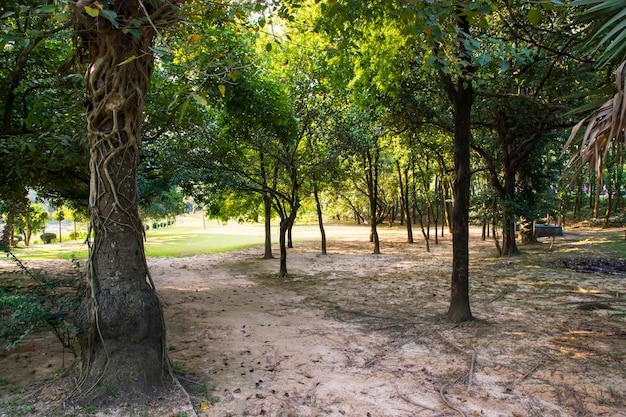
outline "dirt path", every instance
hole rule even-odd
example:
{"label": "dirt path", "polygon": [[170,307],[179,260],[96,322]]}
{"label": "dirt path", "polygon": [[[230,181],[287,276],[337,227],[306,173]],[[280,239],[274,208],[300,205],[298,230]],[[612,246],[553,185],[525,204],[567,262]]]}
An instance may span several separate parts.
{"label": "dirt path", "polygon": [[[448,300],[451,247],[448,235],[427,254],[422,244],[409,245],[391,237],[383,242],[383,255],[371,256],[369,244],[353,240],[330,241],[328,256],[321,256],[312,243],[302,243],[289,252],[289,279],[276,279],[277,260],[261,260],[258,247],[231,253],[180,259],[149,259],[149,265],[165,308],[170,354],[199,416],[541,416],[626,416],[626,287],[623,275],[591,274],[562,269],[554,265],[556,258],[603,255],[594,251],[594,241],[613,239],[616,231],[571,231],[548,252],[549,243],[524,248],[525,255],[512,259],[496,258],[492,242],[482,242],[473,235],[471,269],[474,322],[455,326],[444,319]],[[28,359],[19,356],[0,358],[0,366],[21,361],[37,362],[33,351]],[[128,407],[118,409],[116,415],[140,415]]]}

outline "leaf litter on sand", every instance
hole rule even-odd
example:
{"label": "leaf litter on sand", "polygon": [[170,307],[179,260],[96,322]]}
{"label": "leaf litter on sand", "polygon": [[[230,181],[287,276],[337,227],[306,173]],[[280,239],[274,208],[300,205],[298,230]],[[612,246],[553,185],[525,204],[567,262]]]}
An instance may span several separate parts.
{"label": "leaf litter on sand", "polygon": [[[230,253],[179,259],[148,259],[152,274],[165,307],[170,359],[200,381],[210,381],[212,402],[192,398],[197,416],[256,415],[369,415],[377,416],[453,414],[500,416],[620,415],[625,406],[625,365],[624,303],[608,303],[613,309],[580,310],[571,302],[604,302],[626,292],[622,276],[570,271],[554,265],[558,258],[584,256],[597,249],[597,243],[579,243],[609,237],[611,232],[587,229],[569,232],[548,251],[548,244],[523,246],[523,255],[512,259],[497,257],[492,242],[482,242],[475,230],[471,237],[471,299],[476,321],[457,325],[446,321],[452,246],[447,235],[427,253],[422,243],[407,245],[400,236],[382,240],[382,255],[372,255],[368,242],[335,239],[329,242],[329,255],[321,256],[314,242],[295,243],[288,256],[289,278],[277,279],[278,260],[261,260],[262,249],[250,248]],[[11,358],[0,358],[0,366]],[[11,379],[10,390],[18,385]]]}

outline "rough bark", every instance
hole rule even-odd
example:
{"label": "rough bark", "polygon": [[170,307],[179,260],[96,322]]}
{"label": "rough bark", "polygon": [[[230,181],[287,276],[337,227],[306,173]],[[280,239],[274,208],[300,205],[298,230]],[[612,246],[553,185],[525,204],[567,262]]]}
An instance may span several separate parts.
{"label": "rough bark", "polygon": [[[82,367],[77,393],[79,402],[96,405],[118,402],[122,399],[151,396],[167,381],[167,358],[165,348],[165,330],[162,309],[147,268],[144,250],[142,227],[138,211],[137,182],[137,167],[141,142],[141,124],[145,96],[148,90],[154,62],[150,51],[156,32],[148,22],[141,26],[139,38],[121,32],[101,16],[95,19],[82,15],[78,23],[78,31],[88,51],[88,67],[85,78],[88,101],[87,123],[90,146],[90,191],[89,204],[91,228],[93,232],[88,265],[89,292],[77,313],[76,324],[80,330],[79,341],[81,345]],[[165,19],[172,10],[170,3],[161,3],[158,10],[145,3],[115,1],[116,13],[130,21],[147,12],[152,20]]]}
{"label": "rough bark", "polygon": [[[473,319],[470,308],[469,293],[469,225],[470,181],[471,177],[470,164],[471,113],[474,96],[472,82],[461,77],[457,78],[456,87],[450,77],[442,73],[441,75],[448,94],[454,105],[454,170],[455,174],[454,183],[454,202],[452,212],[452,224],[453,258],[451,284],[451,298],[447,316],[451,321],[458,322],[468,321]],[[458,9],[458,23],[461,33],[470,34],[470,26],[466,16]],[[459,52],[461,56],[470,56],[463,42],[459,40]],[[469,65],[466,69],[468,77],[473,72],[473,68]]]}

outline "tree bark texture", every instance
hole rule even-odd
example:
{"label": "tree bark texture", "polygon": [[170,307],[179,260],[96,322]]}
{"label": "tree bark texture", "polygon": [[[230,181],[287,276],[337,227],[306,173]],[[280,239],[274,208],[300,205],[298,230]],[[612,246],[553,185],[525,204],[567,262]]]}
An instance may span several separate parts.
{"label": "tree bark texture", "polygon": [[[454,202],[452,212],[452,227],[453,259],[451,283],[451,298],[447,315],[450,320],[456,322],[468,321],[473,319],[470,308],[469,291],[469,228],[470,182],[471,177],[470,162],[471,113],[474,96],[471,76],[474,70],[470,65],[465,69],[468,79],[459,76],[455,86],[446,74],[441,75],[448,94],[454,105],[454,170],[455,174],[454,183]],[[457,10],[458,25],[461,33],[470,34],[470,25],[466,15],[461,10]],[[463,42],[459,40],[458,48],[460,56],[470,62],[469,54]]]}
{"label": "tree bark texture", "polygon": [[[89,200],[90,220],[94,238],[91,243],[87,275],[91,291],[80,306],[76,319],[81,347],[82,365],[78,394],[79,402],[100,405],[139,395],[151,395],[166,383],[167,361],[165,346],[165,330],[162,309],[146,265],[142,227],[138,211],[137,174],[144,102],[153,69],[154,59],[150,51],[156,32],[150,24],[144,23],[137,38],[125,33],[113,26],[101,16],[95,19],[84,15],[79,21],[78,31],[89,54],[89,63],[85,78],[88,101],[87,123],[90,148],[90,195]],[[166,17],[172,10],[171,4],[163,2],[160,9],[151,9],[149,3],[115,1],[113,5],[118,15],[130,21],[148,13],[152,20]]]}

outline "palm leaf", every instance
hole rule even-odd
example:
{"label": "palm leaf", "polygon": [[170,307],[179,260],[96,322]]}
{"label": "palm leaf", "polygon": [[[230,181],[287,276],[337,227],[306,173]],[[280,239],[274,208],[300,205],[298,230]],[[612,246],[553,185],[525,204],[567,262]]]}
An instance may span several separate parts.
{"label": "palm leaf", "polygon": [[[616,72],[616,82],[613,97],[575,125],[563,149],[563,154],[569,149],[574,148],[574,152],[566,164],[562,179],[567,175],[571,174],[570,184],[579,175],[586,164],[593,166],[597,175],[602,176],[602,161],[605,159],[612,141],[619,141],[626,142],[625,130],[626,126],[626,60],[618,68]],[[581,135],[584,125],[586,128]]]}

